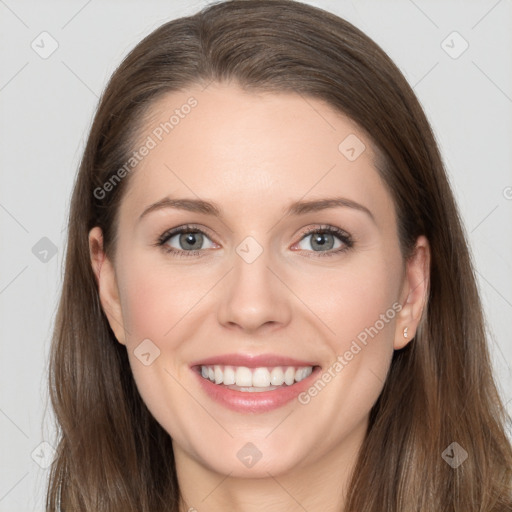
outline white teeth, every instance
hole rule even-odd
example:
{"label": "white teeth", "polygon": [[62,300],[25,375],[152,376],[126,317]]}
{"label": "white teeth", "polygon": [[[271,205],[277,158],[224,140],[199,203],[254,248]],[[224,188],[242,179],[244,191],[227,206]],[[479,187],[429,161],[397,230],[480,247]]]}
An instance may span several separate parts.
{"label": "white teeth", "polygon": [[256,392],[260,392],[271,391],[278,388],[277,386],[271,386],[263,388],[251,387],[245,387],[227,386],[231,389],[234,389],[238,391],[245,392],[249,392],[253,393]]}
{"label": "white teeth", "polygon": [[223,384],[226,386],[238,386],[240,391],[246,391],[250,392],[271,390],[284,384],[289,386],[304,379],[310,375],[313,370],[313,366],[303,367],[278,367],[270,368],[262,367],[254,368],[217,365],[212,366],[211,365],[201,366],[201,374],[204,378],[208,379],[216,384]]}
{"label": "white teeth", "polygon": [[312,372],[312,368],[310,367],[304,367],[298,369],[295,375],[295,381],[298,382],[304,379],[309,376]]}
{"label": "white teeth", "polygon": [[214,365],[214,373],[215,383],[217,384],[222,383],[223,379],[223,375],[220,366],[216,365],[215,367]]}
{"label": "white teeth", "polygon": [[236,380],[234,368],[230,366],[226,366],[224,369],[223,376],[223,383],[226,385],[231,385],[235,384]]}
{"label": "white teeth", "polygon": [[271,384],[277,386],[281,386],[284,382],[284,374],[281,368],[275,368],[271,370],[270,376]]}
{"label": "white teeth", "polygon": [[295,371],[293,367],[288,367],[285,372],[284,374],[284,378],[285,384],[290,385],[292,385],[294,383],[295,379]]}
{"label": "white teeth", "polygon": [[257,368],[252,375],[252,383],[253,387],[260,387],[258,388],[268,387],[270,384],[270,371],[266,368]]}
{"label": "white teeth", "polygon": [[246,367],[238,367],[236,371],[236,385],[239,386],[252,386],[252,373],[250,369]]}

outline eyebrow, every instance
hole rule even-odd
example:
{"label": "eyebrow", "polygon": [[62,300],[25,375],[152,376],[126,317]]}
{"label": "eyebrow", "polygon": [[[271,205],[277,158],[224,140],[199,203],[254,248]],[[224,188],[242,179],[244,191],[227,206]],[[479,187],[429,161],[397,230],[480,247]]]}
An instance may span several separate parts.
{"label": "eyebrow", "polygon": [[[328,209],[342,207],[354,209],[365,213],[375,222],[374,216],[368,208],[348,198],[334,197],[306,201],[302,200],[292,203],[282,214],[286,216],[290,215],[295,216],[303,215],[308,213],[322,211]],[[140,216],[138,221],[150,213],[159,210],[171,208],[204,214],[222,218],[222,213],[220,208],[217,204],[199,199],[185,198],[176,198],[166,197],[147,207]]]}

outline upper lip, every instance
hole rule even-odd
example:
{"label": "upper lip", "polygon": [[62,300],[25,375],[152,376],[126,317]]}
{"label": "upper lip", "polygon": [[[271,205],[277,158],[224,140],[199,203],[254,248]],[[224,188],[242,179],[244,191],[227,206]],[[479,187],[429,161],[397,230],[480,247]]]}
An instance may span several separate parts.
{"label": "upper lip", "polygon": [[274,354],[261,354],[257,355],[243,354],[235,354],[226,354],[214,356],[204,359],[199,360],[191,364],[191,366],[204,366],[221,365],[242,366],[250,368],[286,366],[300,367],[317,366],[316,363],[309,361],[303,361],[292,358]]}

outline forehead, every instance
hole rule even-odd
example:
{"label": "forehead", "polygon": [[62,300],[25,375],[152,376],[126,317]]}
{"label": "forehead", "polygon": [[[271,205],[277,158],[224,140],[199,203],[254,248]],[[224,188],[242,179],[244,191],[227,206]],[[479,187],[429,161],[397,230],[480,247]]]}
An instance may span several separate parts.
{"label": "forehead", "polygon": [[[294,200],[347,194],[352,200],[377,203],[378,196],[387,195],[374,164],[375,152],[369,139],[353,121],[320,100],[293,93],[247,92],[237,86],[213,83],[203,90],[200,86],[166,94],[151,105],[140,132],[135,150],[145,145],[150,148],[138,162],[131,178],[125,200],[127,212],[139,213],[149,204],[169,195],[209,199],[236,209],[236,214],[260,214],[262,206],[268,213],[273,205],[280,209]],[[389,205],[390,197],[381,198],[384,207]]]}

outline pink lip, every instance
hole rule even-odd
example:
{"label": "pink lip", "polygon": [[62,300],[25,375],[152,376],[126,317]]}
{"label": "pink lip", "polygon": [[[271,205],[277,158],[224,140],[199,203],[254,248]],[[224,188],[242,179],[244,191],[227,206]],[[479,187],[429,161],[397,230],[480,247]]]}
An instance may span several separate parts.
{"label": "pink lip", "polygon": [[[244,413],[261,413],[270,411],[282,406],[293,400],[302,392],[312,385],[321,370],[320,366],[313,363],[275,355],[246,356],[238,354],[229,354],[231,355],[218,356],[202,360],[193,364],[191,368],[204,392],[213,400],[234,411]],[[202,377],[200,370],[200,365],[214,365],[216,364],[222,365],[245,366],[250,368],[261,367],[290,366],[298,367],[313,366],[313,373],[306,378],[289,386],[285,385],[274,390],[261,392],[245,392],[234,390],[222,385],[218,385]]]}
{"label": "pink lip", "polygon": [[309,361],[303,361],[273,354],[248,355],[240,354],[226,354],[203,359],[195,362],[190,365],[191,367],[205,365],[221,365],[244,366],[250,368],[264,367],[287,366],[301,367],[312,366],[317,366],[317,363]]}

